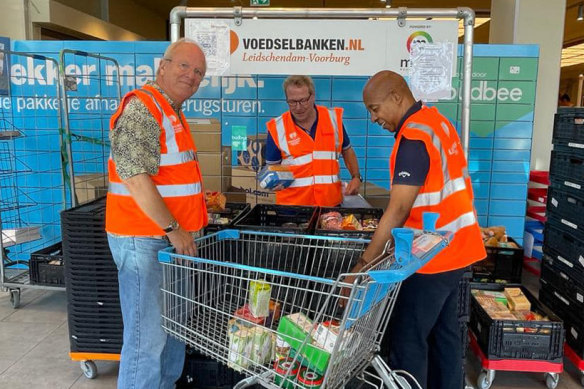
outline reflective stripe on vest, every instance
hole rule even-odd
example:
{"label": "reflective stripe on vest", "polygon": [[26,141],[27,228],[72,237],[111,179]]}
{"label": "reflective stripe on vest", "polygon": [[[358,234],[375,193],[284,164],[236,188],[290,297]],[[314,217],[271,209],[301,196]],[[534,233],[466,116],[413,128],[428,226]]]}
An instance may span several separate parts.
{"label": "reflective stripe on vest", "polygon": [[[162,116],[162,126],[165,130],[165,141],[167,149],[167,154],[179,153],[179,148],[176,140],[175,133],[172,129],[173,129],[172,122],[160,105],[154,95],[148,90],[143,88],[142,91],[150,96],[152,100],[160,111]],[[162,160],[162,153],[161,158]]]}
{"label": "reflective stripe on vest", "polygon": [[443,226],[438,228],[439,231],[449,231],[455,233],[461,229],[465,227],[471,226],[477,222],[474,211],[472,211],[461,215],[456,219],[449,223]]}
{"label": "reflective stripe on vest", "polygon": [[283,118],[284,117],[280,116],[275,119],[276,130],[278,137],[278,142],[281,152],[285,154],[286,158],[290,157],[291,155],[288,145],[286,137],[286,131],[284,125]]}
{"label": "reflective stripe on vest", "polygon": [[413,205],[413,208],[417,207],[430,206],[438,205],[444,199],[453,194],[460,191],[466,190],[466,185],[464,176],[456,179],[447,181],[444,185],[441,191],[424,193],[419,193]]}
{"label": "reflective stripe on vest", "polygon": [[[162,197],[176,197],[189,196],[196,195],[201,193],[201,183],[194,183],[192,184],[186,184],[164,185],[155,185],[158,191]],[[122,183],[110,182],[108,191],[113,194],[123,196],[131,196],[131,195],[125,184]]]}
{"label": "reflective stripe on vest", "polygon": [[[189,162],[195,160],[195,153],[191,150],[186,151],[174,153],[160,154],[160,162],[159,166],[171,166]],[[112,157],[111,151],[109,158],[111,161]]]}
{"label": "reflective stripe on vest", "polygon": [[[286,131],[284,124],[283,117],[279,115],[275,120],[276,129],[278,140],[280,150],[285,156],[284,160],[291,158],[290,150],[287,142]],[[331,121],[333,126],[333,130],[335,142],[335,150],[338,150],[340,146],[340,139],[338,129],[338,123],[335,111],[334,109],[327,109]],[[303,163],[285,163],[290,165],[301,165],[309,162],[304,162]],[[314,154],[314,159],[331,159],[333,158],[318,157]],[[335,154],[335,159],[339,156]],[[283,161],[282,164],[285,164]]]}
{"label": "reflective stripe on vest", "polygon": [[160,154],[160,166],[168,166],[177,165],[195,160],[195,154],[192,150],[188,150],[188,151],[172,153]]}
{"label": "reflective stripe on vest", "polygon": [[331,119],[334,134],[335,142],[335,150],[338,150],[340,146],[339,142],[338,125],[336,114],[335,110],[331,108],[328,109],[330,119]]}
{"label": "reflective stripe on vest", "polygon": [[295,179],[289,187],[290,188],[304,187],[311,186],[315,184],[330,184],[338,182],[339,180],[338,176],[334,175],[319,175],[315,176],[312,176],[299,178]]}
{"label": "reflective stripe on vest", "polygon": [[313,153],[294,158],[294,157],[290,156],[282,161],[282,165],[294,166],[298,166],[303,165],[310,163],[314,160],[329,160],[338,161],[338,154],[333,151],[314,151]]}
{"label": "reflective stripe on vest", "polygon": [[432,142],[434,146],[440,153],[442,164],[441,169],[443,173],[445,182],[449,181],[449,174],[447,162],[447,157],[445,152],[441,145],[441,140],[430,127],[424,124],[420,123],[411,122],[406,125],[407,128],[412,128],[417,129],[425,133],[431,137]]}

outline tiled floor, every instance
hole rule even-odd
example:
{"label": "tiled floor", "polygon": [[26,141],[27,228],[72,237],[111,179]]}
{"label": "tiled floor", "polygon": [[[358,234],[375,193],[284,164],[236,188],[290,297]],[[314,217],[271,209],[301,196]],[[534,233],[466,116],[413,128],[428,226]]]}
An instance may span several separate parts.
{"label": "tiled floor", "polygon": [[[81,389],[115,388],[118,364],[114,362],[97,362],[99,376],[91,381],[83,375],[77,362],[71,361],[68,355],[69,349],[66,304],[66,296],[64,292],[54,292],[24,289],[21,295],[21,307],[16,310],[12,309],[8,293],[0,292],[0,389],[64,389],[68,388]],[[543,374],[530,373],[498,372],[492,388],[546,388]],[[566,361],[565,370],[561,377],[558,389],[571,389],[582,388],[579,382],[581,376],[570,363]],[[475,383],[479,370],[479,361],[469,352],[470,356],[467,361],[467,372],[470,382]],[[537,280],[527,277],[525,282],[533,287],[537,286]]]}

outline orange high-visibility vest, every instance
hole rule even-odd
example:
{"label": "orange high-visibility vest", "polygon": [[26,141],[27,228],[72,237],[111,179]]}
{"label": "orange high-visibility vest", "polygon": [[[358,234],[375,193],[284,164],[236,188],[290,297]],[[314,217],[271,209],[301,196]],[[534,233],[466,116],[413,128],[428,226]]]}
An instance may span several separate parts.
{"label": "orange high-visibility vest", "polygon": [[322,106],[316,106],[318,113],[318,120],[315,139],[295,124],[289,111],[267,123],[268,131],[282,155],[282,165],[287,166],[296,178],[290,187],[276,192],[276,204],[292,205],[335,206],[342,202],[341,182],[339,178],[340,169],[338,160],[342,150],[343,137],[342,108],[329,109]]}
{"label": "orange high-visibility vest", "polygon": [[468,173],[467,164],[457,132],[448,119],[441,115],[435,107],[430,108],[423,106],[421,110],[413,114],[406,120],[399,131],[390,159],[390,172],[392,181],[395,174],[395,161],[400,142],[404,138],[423,141],[430,158],[429,171],[411,210],[405,226],[422,230],[422,213],[427,212],[435,212],[440,214],[436,226],[439,231],[451,231],[454,236],[449,246],[417,272],[427,274],[438,273],[462,268],[485,258],[486,254],[473,204],[473,195],[470,177]]}
{"label": "orange high-visibility vest", "polygon": [[[158,175],[150,176],[166,205],[181,227],[187,231],[198,231],[207,225],[208,219],[200,170],[196,153],[196,147],[193,141],[188,124],[181,111],[180,118],[160,92],[150,85],[146,85],[140,90],[134,90],[125,95],[118,109],[110,118],[110,131],[114,131],[116,123],[130,97],[135,96],[141,100],[161,127],[160,141],[161,153]],[[134,236],[164,236],[164,231],[140,209],[127,188],[116,172],[115,163],[110,155],[108,163],[109,187],[107,196],[106,217],[106,231],[116,234]]]}

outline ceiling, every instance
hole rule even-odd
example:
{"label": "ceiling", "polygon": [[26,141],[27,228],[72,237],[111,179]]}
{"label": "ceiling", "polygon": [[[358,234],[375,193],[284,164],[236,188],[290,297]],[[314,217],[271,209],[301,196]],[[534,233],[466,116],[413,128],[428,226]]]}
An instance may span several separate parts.
{"label": "ceiling", "polygon": [[[400,7],[421,8],[445,8],[468,7],[474,9],[477,16],[477,26],[475,30],[475,38],[477,42],[488,43],[489,18],[491,5],[491,0],[322,0],[318,1],[304,0],[270,0],[270,7],[303,8],[382,8],[386,7],[386,1],[390,1],[392,8]],[[566,0],[566,15],[564,31],[564,48],[562,56],[562,67],[584,67],[584,21],[577,21],[578,7],[584,0]],[[250,0],[132,0],[137,4],[154,12],[163,18],[168,19],[171,9],[176,6],[203,7],[231,7],[238,6],[249,7]]]}

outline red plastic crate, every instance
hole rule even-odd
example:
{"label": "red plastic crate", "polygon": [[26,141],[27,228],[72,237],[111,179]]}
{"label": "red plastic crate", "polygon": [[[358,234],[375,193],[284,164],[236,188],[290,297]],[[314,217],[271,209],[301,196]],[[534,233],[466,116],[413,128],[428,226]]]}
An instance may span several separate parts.
{"label": "red plastic crate", "polygon": [[529,180],[533,182],[542,184],[550,186],[549,176],[549,172],[547,171],[539,171],[535,170],[530,172],[530,175]]}
{"label": "red plastic crate", "polygon": [[529,188],[528,191],[528,199],[544,204],[548,203],[547,202],[547,188]]}
{"label": "red plastic crate", "polygon": [[547,219],[546,214],[546,207],[544,206],[531,206],[527,208],[527,216],[528,216],[534,219],[542,222],[546,222]]}

